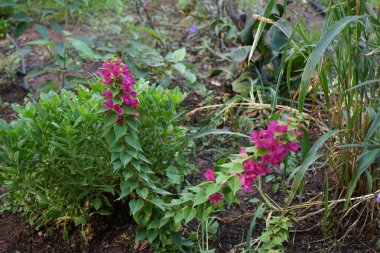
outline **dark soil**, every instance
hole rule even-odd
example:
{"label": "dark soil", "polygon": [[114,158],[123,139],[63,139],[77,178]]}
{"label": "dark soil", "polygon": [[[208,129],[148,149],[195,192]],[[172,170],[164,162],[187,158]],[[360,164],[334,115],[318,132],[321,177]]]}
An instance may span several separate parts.
{"label": "dark soil", "polygon": [[26,95],[27,95],[27,92],[18,85],[16,84],[7,84],[5,85],[0,85],[0,118],[6,120],[6,121],[10,121],[15,118],[14,117],[14,112],[12,109],[10,105],[13,103],[22,104]]}
{"label": "dark soil", "polygon": [[3,213],[0,217],[0,253],[16,252],[35,253],[60,252],[80,252],[109,253],[150,252],[149,246],[145,243],[136,246],[134,238],[136,230],[136,226],[133,220],[128,214],[128,210],[127,206],[119,206],[112,216],[96,216],[91,219],[85,229],[88,242],[87,246],[84,239],[81,235],[81,228],[68,226],[69,236],[65,241],[62,236],[62,228],[55,228],[51,233],[47,227],[38,231],[28,224],[20,213],[15,214],[8,212]]}

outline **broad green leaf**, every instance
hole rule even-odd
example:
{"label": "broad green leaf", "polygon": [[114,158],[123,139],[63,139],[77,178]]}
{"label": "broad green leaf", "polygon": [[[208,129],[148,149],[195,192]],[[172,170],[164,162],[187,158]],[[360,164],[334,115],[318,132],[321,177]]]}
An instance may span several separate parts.
{"label": "broad green leaf", "polygon": [[148,201],[150,202],[161,209],[163,211],[165,211],[165,207],[164,203],[165,204],[163,200],[159,199],[155,198],[157,199],[152,199]]}
{"label": "broad green leaf", "polygon": [[228,185],[232,191],[235,196],[237,192],[241,187],[240,179],[236,176],[232,177],[228,180]]}
{"label": "broad green leaf", "polygon": [[147,238],[150,243],[152,243],[155,238],[156,238],[158,234],[158,230],[156,229],[151,229],[149,230],[148,230],[147,234]]}
{"label": "broad green leaf", "polygon": [[132,199],[134,200],[130,200],[129,205],[131,211],[134,216],[144,205],[144,201],[142,200],[138,200]]}
{"label": "broad green leaf", "polygon": [[17,13],[12,16],[12,18],[14,21],[23,22],[30,22],[34,19],[24,12],[19,12],[21,13]]}
{"label": "broad green leaf", "polygon": [[172,66],[179,72],[179,73],[184,74],[186,70],[186,66],[182,63],[177,63]]}
{"label": "broad green leaf", "polygon": [[87,44],[80,40],[74,39],[70,39],[71,43],[72,46],[81,53],[83,54],[83,57],[88,58],[95,59],[99,59],[100,57],[94,53],[90,47]]}
{"label": "broad green leaf", "polygon": [[102,200],[99,198],[94,198],[96,199],[92,200],[92,206],[96,209],[94,210],[99,210],[102,205]]}
{"label": "broad green leaf", "polygon": [[236,62],[244,61],[247,58],[250,51],[251,46],[241,46],[243,47],[239,47],[231,51],[230,55],[233,61],[234,60]]}
{"label": "broad green leaf", "polygon": [[174,61],[177,62],[184,60],[184,59],[186,55],[186,50],[185,48],[181,48],[181,49],[176,50],[173,52],[172,52],[171,56]]}
{"label": "broad green leaf", "polygon": [[124,124],[115,124],[114,127],[114,132],[117,140],[126,134],[128,129],[127,128]]}
{"label": "broad green leaf", "polygon": [[29,25],[29,23],[27,22],[21,22],[17,24],[13,34],[13,37],[16,39],[20,37],[20,36],[24,34],[24,32],[28,29]]}
{"label": "broad green leaf", "polygon": [[188,207],[188,210],[185,217],[185,224],[186,224],[192,220],[193,219],[194,219],[197,213],[197,210],[194,208],[192,208]]}
{"label": "broad green leaf", "polygon": [[141,150],[141,147],[139,142],[138,139],[137,139],[131,134],[127,134],[125,137],[125,142],[126,140],[127,144],[134,148],[136,150]]}
{"label": "broad green leaf", "polygon": [[147,195],[148,197],[149,192],[148,188],[145,187],[141,189],[137,189],[136,192],[138,195],[144,199],[146,199]]}
{"label": "broad green leaf", "polygon": [[317,64],[321,62],[321,59],[327,48],[327,47],[336,36],[350,23],[366,17],[368,16],[346,16],[338,21],[337,23],[333,25],[331,29],[325,34],[311,54],[305,66],[302,76],[300,88],[300,92],[298,102],[299,102],[298,107],[299,111],[302,112],[305,99],[307,91],[309,87],[310,79],[314,73],[315,67],[316,69]]}
{"label": "broad green leaf", "polygon": [[183,75],[186,79],[192,83],[196,82],[197,78],[196,79],[196,75],[191,72],[187,71],[186,70],[183,74]]}
{"label": "broad green leaf", "polygon": [[120,159],[122,162],[125,167],[130,161],[131,161],[132,157],[124,152],[121,152],[120,155]]}
{"label": "broad green leaf", "polygon": [[110,126],[115,123],[116,123],[116,122],[118,118],[118,116],[116,112],[110,111],[105,115],[104,119],[105,125],[106,126]]}
{"label": "broad green leaf", "polygon": [[42,38],[42,39],[47,40],[49,39],[49,33],[48,29],[44,26],[39,24],[34,24],[33,27],[38,32]]}
{"label": "broad green leaf", "polygon": [[204,203],[206,202],[208,198],[207,193],[203,190],[201,190],[197,192],[194,198],[193,207]]}

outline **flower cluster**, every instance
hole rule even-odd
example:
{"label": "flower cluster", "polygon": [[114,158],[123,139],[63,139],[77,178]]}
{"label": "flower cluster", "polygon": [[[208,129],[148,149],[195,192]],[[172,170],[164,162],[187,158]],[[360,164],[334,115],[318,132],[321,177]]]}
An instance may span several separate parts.
{"label": "flower cluster", "polygon": [[[273,167],[279,170],[281,169],[280,165],[284,160],[290,151],[295,152],[300,149],[300,144],[295,140],[290,140],[287,136],[288,133],[295,134],[298,136],[302,135],[302,132],[298,132],[294,130],[289,131],[290,120],[285,124],[280,125],[278,121],[271,121],[267,129],[268,130],[261,130],[257,132],[253,132],[250,136],[255,148],[264,152],[264,153],[260,158],[254,158],[250,157],[243,163],[243,173],[239,174],[242,187],[247,191],[251,191],[253,182],[257,176],[264,176],[273,172],[272,166]],[[246,148],[241,148],[240,154],[247,154]]]}
{"label": "flower cluster", "polygon": [[[231,175],[240,177],[241,187],[247,191],[252,191],[252,186],[257,176],[265,176],[273,172],[273,167],[280,171],[281,167],[280,164],[284,161],[289,152],[296,152],[300,149],[300,145],[297,141],[297,137],[302,135],[302,132],[299,132],[297,127],[291,124],[290,119],[287,122],[271,121],[267,129],[263,129],[257,132],[253,132],[250,136],[250,140],[254,143],[254,147],[246,148],[242,147],[240,151],[241,159],[244,159],[242,166],[243,172]],[[225,199],[221,193],[214,193],[208,199],[215,205],[217,205],[219,200]],[[207,181],[215,181],[215,174],[214,169],[208,169],[203,175]]]}
{"label": "flower cluster", "polygon": [[[125,115],[132,117],[137,117],[138,113],[136,110],[139,103],[136,97],[136,93],[133,88],[136,83],[132,75],[128,70],[128,66],[122,63],[119,59],[113,60],[107,59],[102,65],[101,70],[97,73],[103,76],[102,84],[109,86],[109,89],[100,95],[108,100],[103,103],[103,105],[111,110],[114,110],[118,115],[118,123],[121,124],[123,123]],[[126,113],[128,105],[132,107],[135,113]]]}
{"label": "flower cluster", "polygon": [[[210,201],[215,205],[217,205],[219,200],[225,199],[224,198],[224,196],[222,194],[218,193],[213,193],[209,198]],[[208,181],[213,181],[215,180],[215,176],[214,169],[209,169],[203,174],[205,179]]]}

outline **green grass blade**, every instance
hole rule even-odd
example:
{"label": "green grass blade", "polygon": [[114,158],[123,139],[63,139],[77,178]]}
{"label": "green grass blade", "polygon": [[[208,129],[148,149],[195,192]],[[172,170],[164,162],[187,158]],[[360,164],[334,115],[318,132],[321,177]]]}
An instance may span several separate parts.
{"label": "green grass blade", "polygon": [[380,154],[380,148],[376,148],[378,149],[369,150],[365,150],[360,156],[357,169],[355,171],[351,181],[348,187],[348,192],[346,198],[345,204],[345,208],[347,208],[350,199],[356,187],[358,181],[362,173],[365,172],[376,159]]}
{"label": "green grass blade", "polygon": [[257,218],[263,217],[262,216],[265,210],[265,208],[264,204],[261,204],[257,209],[255,213],[254,217],[253,217],[248,230],[246,240],[246,249],[250,249],[252,245],[252,237],[253,231],[256,225],[256,222]]}
{"label": "green grass blade", "polygon": [[[250,61],[256,48],[260,38],[263,32],[264,28],[266,24],[265,22],[261,21],[258,27],[251,49],[248,60],[248,66],[250,63]],[[267,5],[264,12],[263,16],[266,18],[268,18],[277,2],[276,0],[271,0]]]}
{"label": "green grass blade", "polygon": [[363,15],[361,16],[348,16],[343,18],[333,25],[331,29],[325,34],[311,54],[307,62],[302,76],[300,89],[298,109],[301,113],[303,111],[303,107],[310,80],[318,63],[320,62],[322,57],[328,46],[331,42],[348,24],[359,19],[367,17]]}
{"label": "green grass blade", "polygon": [[226,130],[212,129],[214,130],[207,130],[196,134],[191,137],[191,139],[195,139],[199,138],[212,134],[220,135],[225,134],[230,135],[234,135],[246,138],[250,138],[250,137],[244,134],[230,131]]}
{"label": "green grass blade", "polygon": [[304,177],[306,173],[308,168],[323,155],[317,153],[318,149],[333,135],[337,132],[337,130],[333,130],[326,133],[318,139],[310,149],[306,156],[306,157],[303,163],[293,171],[294,172],[290,175],[288,180],[292,179],[294,176],[294,181],[292,187],[290,195],[286,203],[286,207],[288,207],[292,201],[302,183]]}

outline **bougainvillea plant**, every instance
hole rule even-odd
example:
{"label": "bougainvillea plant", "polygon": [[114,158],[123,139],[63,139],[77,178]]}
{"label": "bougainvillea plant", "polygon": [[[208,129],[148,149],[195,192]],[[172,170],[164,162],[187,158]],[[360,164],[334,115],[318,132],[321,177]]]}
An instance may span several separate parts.
{"label": "bougainvillea plant", "polygon": [[[239,154],[231,156],[231,162],[222,165],[220,170],[216,173],[213,168],[208,170],[204,173],[204,178],[208,181],[215,182],[216,185],[219,182],[230,182],[230,188],[236,188],[236,179],[231,178],[226,181],[221,179],[227,176],[238,178],[242,189],[249,192],[253,190],[253,186],[256,178],[260,176],[265,176],[274,172],[274,170],[281,170],[281,165],[289,154],[293,152],[297,152],[301,146],[297,141],[297,137],[302,135],[297,126],[288,119],[286,122],[275,120],[270,122],[268,128],[252,132],[250,136],[250,140],[254,145],[250,147],[242,147]],[[216,206],[219,200],[225,199],[223,193],[215,192],[207,198]],[[227,191],[227,194],[231,194],[231,191]],[[221,189],[222,187],[217,187]]]}

